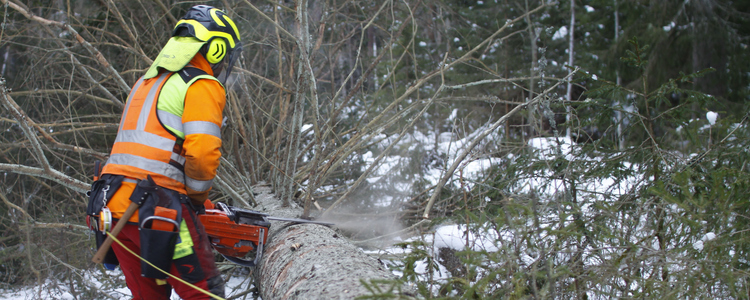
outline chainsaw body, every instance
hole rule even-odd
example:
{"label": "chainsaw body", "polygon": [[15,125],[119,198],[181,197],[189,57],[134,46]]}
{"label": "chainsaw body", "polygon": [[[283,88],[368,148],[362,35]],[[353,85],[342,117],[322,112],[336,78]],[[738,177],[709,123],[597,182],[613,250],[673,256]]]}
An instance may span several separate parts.
{"label": "chainsaw body", "polygon": [[[264,243],[267,239],[269,229],[271,224],[267,219],[267,215],[256,211],[241,209],[229,206],[221,202],[217,202],[214,208],[207,208],[204,213],[198,216],[200,221],[204,226],[213,247],[228,260],[241,265],[251,267],[256,265],[262,256]],[[255,258],[252,260],[243,259],[251,252],[255,252]]]}
{"label": "chainsaw body", "polygon": [[[333,227],[333,223],[322,222],[303,219],[275,217],[256,211],[233,207],[221,202],[214,204],[207,200],[205,204],[205,213],[198,216],[200,221],[203,225],[213,247],[228,260],[237,264],[250,267],[256,266],[263,254],[263,247],[268,235],[271,224],[268,220],[286,222],[294,224],[314,224]],[[245,256],[255,251],[255,256],[253,260],[246,260]]]}

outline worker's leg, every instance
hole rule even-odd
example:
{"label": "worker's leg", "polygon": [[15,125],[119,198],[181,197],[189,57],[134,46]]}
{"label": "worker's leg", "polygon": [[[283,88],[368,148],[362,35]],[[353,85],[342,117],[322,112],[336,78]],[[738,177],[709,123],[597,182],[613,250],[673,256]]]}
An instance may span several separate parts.
{"label": "worker's leg", "polygon": [[[112,247],[117,257],[126,280],[126,284],[131,291],[134,300],[149,300],[153,299],[157,300],[168,299],[171,293],[171,289],[169,285],[158,285],[154,279],[141,277],[141,263],[140,259],[136,257],[121,246],[115,242]],[[117,237],[125,246],[136,254],[140,254],[140,239],[138,227],[132,224],[126,224]]]}
{"label": "worker's leg", "polygon": [[[221,278],[215,263],[213,253],[203,225],[199,222],[194,211],[183,203],[182,215],[193,243],[192,250],[192,254],[174,260],[171,273],[194,285],[206,290],[220,297],[224,297],[224,282]],[[211,299],[200,291],[170,278],[169,283],[172,285],[179,296],[184,299]]]}

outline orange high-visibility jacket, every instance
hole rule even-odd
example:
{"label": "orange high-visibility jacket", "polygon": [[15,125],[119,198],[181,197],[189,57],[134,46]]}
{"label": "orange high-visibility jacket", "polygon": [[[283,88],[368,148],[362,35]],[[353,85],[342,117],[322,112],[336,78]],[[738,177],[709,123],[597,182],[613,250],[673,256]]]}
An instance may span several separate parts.
{"label": "orange high-visibility jacket", "polygon": [[[126,180],[108,203],[114,218],[119,219],[130,203],[129,197],[135,187],[135,180],[145,179],[149,174],[159,186],[187,194],[194,203],[202,204],[207,197],[217,170],[220,158],[222,113],[226,98],[224,87],[214,78],[209,63],[198,53],[183,70],[173,73],[164,71],[152,78],[142,78],[134,85],[123,113],[118,133],[109,158],[102,174],[126,175]],[[137,213],[129,221],[138,222]]]}

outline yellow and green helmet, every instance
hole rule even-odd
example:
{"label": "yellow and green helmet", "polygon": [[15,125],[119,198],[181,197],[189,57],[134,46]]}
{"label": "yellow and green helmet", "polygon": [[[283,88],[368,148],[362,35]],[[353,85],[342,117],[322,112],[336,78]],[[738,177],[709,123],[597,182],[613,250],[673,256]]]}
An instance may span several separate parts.
{"label": "yellow and green helmet", "polygon": [[[234,22],[223,11],[208,5],[198,5],[191,8],[182,19],[178,21],[173,31],[172,36],[192,36],[204,42],[209,43],[218,38],[216,41],[225,42],[229,52],[241,46],[240,37],[238,29]],[[217,63],[223,55],[221,50],[217,55],[211,53],[213,61],[208,61],[212,63]]]}
{"label": "yellow and green helmet", "polygon": [[196,5],[189,9],[187,13],[178,21],[173,30],[172,37],[155,60],[153,65],[146,74],[146,78],[155,77],[158,72],[157,68],[163,68],[173,72],[178,71],[184,67],[196,53],[200,52],[212,66],[215,78],[224,83],[231,72],[234,64],[242,49],[239,31],[235,23],[228,17],[224,11],[208,5]]}
{"label": "yellow and green helmet", "polygon": [[214,68],[214,76],[223,83],[226,83],[226,78],[230,74],[235,61],[241,52],[242,48],[239,31],[235,23],[228,17],[224,11],[208,5],[198,5],[192,7],[177,23],[173,31],[172,36],[185,36],[194,37],[201,41],[206,42],[201,51]]}

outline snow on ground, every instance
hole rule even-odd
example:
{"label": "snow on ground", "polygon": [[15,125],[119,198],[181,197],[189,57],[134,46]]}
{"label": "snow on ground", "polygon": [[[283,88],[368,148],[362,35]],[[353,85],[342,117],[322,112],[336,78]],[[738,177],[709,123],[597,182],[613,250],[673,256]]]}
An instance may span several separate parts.
{"label": "snow on ground", "polygon": [[496,233],[492,232],[488,232],[484,235],[478,236],[472,231],[467,231],[465,225],[461,224],[462,225],[448,225],[442,226],[436,229],[434,234],[425,237],[426,242],[431,243],[434,250],[441,248],[449,248],[457,250],[462,250],[467,248],[467,247],[475,251],[482,251],[493,252],[498,251],[498,245],[496,244],[499,240]]}
{"label": "snow on ground", "polygon": [[[409,152],[419,150],[429,145],[436,145],[435,150],[436,154],[447,156],[446,165],[451,165],[457,157],[472,141],[479,134],[486,128],[481,128],[463,139],[456,139],[452,133],[445,132],[436,137],[431,135],[425,135],[418,131],[402,138],[399,144],[404,146]],[[374,168],[367,181],[373,185],[385,177],[396,173],[407,165],[410,158],[398,155],[392,154],[381,159],[378,166]],[[486,170],[501,160],[495,157],[468,157],[465,162],[455,172],[454,177],[463,176],[467,178],[480,178]],[[445,170],[440,167],[433,167],[424,171],[424,178],[432,184],[436,184],[444,174]],[[385,137],[385,135],[379,136],[381,150],[386,148],[395,140],[396,136]],[[368,167],[374,162],[377,156],[371,152],[367,152],[361,157]],[[401,186],[399,190],[408,191],[412,186]],[[491,136],[483,140],[488,141],[500,138]],[[390,201],[384,201],[384,206],[389,205]]]}
{"label": "snow on ground", "polygon": [[[81,299],[80,295],[84,289],[91,289],[106,290],[112,299],[119,299],[126,300],[131,299],[131,293],[124,285],[124,277],[120,271],[106,271],[106,276],[100,274],[94,275],[95,271],[93,270],[82,275],[83,279],[86,283],[86,288],[76,286],[77,291],[73,291],[79,296],[76,297],[71,293],[69,284],[54,280],[47,279],[41,286],[36,286],[17,289],[10,289],[0,288],[0,300],[16,300],[39,299],[51,299],[68,300]],[[110,281],[106,282],[99,280],[104,277],[109,277]],[[120,282],[123,287],[116,287],[112,285]]]}
{"label": "snow on ground", "polygon": [[[41,287],[31,287],[11,289],[0,288],[0,300],[38,300],[42,299],[59,300],[65,300],[86,299],[86,297],[81,297],[82,290],[75,291],[79,294],[77,298],[71,293],[69,285],[51,280],[47,280]],[[124,275],[118,270],[112,271],[107,271],[107,273],[116,284],[120,284],[124,287],[113,288],[98,280],[96,276],[92,276],[86,273],[85,277],[89,282],[89,284],[99,290],[106,291],[111,298],[108,299],[125,300],[130,300],[132,297],[129,289],[124,286]],[[233,276],[226,283],[225,290],[228,298],[238,294],[243,293],[252,287],[252,285],[247,277],[241,277]],[[177,300],[181,299],[177,294],[173,292],[170,300]],[[79,286],[75,289],[81,289]]]}

